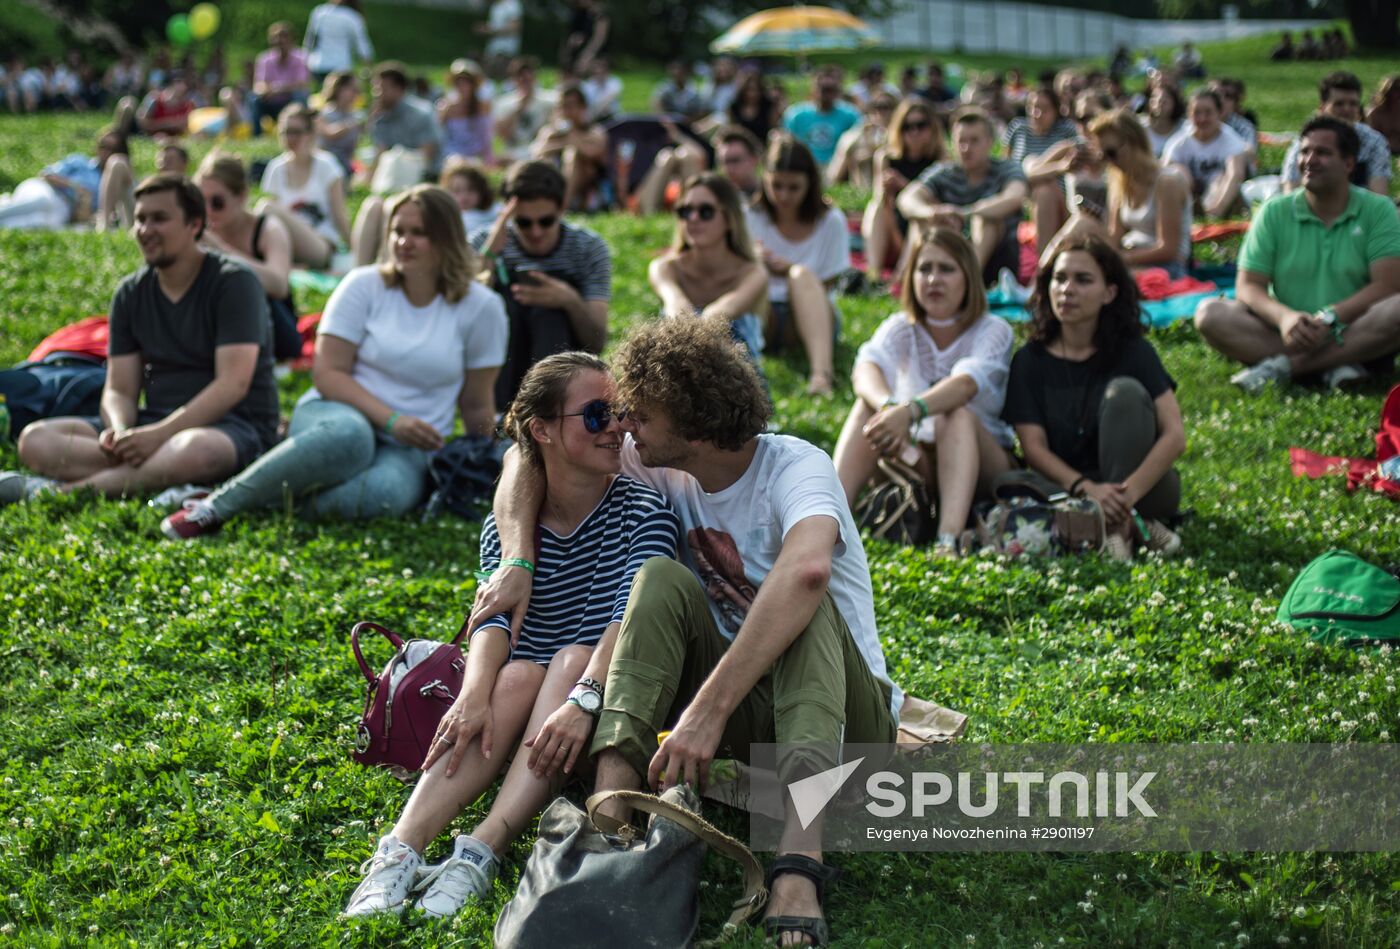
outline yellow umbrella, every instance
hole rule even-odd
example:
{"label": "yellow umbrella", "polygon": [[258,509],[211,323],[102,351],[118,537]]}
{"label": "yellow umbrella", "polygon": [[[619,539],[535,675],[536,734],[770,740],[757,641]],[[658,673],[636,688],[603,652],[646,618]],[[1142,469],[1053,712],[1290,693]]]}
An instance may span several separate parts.
{"label": "yellow umbrella", "polygon": [[746,17],[711,43],[711,52],[744,55],[785,54],[800,55],[814,52],[848,50],[879,45],[880,39],[869,26],[857,17],[843,11],[817,6],[795,6],[761,11]]}

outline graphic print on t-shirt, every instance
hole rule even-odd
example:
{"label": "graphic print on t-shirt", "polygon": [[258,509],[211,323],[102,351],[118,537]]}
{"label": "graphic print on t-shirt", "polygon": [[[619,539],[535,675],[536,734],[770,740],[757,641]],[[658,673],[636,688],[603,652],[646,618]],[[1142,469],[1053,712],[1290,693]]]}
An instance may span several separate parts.
{"label": "graphic print on t-shirt", "polygon": [[745,576],[742,558],[731,535],[714,529],[697,527],[687,533],[688,544],[706,593],[716,605],[722,617],[724,627],[733,634],[737,634],[756,595],[756,589]]}

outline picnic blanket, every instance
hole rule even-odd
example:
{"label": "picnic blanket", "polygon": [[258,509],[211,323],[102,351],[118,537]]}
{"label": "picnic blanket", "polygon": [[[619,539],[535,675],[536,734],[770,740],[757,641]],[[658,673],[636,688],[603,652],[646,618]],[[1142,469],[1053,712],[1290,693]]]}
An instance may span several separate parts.
{"label": "picnic blanket", "polygon": [[1350,493],[1363,486],[1400,500],[1400,480],[1387,477],[1381,466],[1400,454],[1400,384],[1391,389],[1383,405],[1376,439],[1377,449],[1375,458],[1352,458],[1341,456],[1325,456],[1296,446],[1289,449],[1290,466],[1294,476],[1317,478],[1339,474],[1346,475],[1346,490]]}
{"label": "picnic blanket", "polygon": [[[1198,271],[1196,275],[1172,280],[1163,268],[1148,268],[1134,275],[1143,298],[1142,309],[1151,327],[1160,328],[1192,317],[1198,304],[1203,300],[1215,296],[1234,298],[1233,268],[1217,267]],[[1029,322],[1030,313],[1026,305],[1008,297],[1001,287],[988,291],[988,302],[993,313],[1011,322]]]}

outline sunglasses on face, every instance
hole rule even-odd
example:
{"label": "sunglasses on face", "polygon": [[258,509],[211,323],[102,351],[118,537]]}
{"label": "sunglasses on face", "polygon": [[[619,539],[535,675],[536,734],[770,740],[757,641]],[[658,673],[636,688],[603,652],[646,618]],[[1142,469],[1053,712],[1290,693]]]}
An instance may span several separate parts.
{"label": "sunglasses on face", "polygon": [[218,211],[223,211],[228,203],[223,195],[215,195],[208,198],[208,204],[211,210]]}
{"label": "sunglasses on face", "polygon": [[537,228],[541,230],[547,230],[552,227],[558,222],[558,215],[547,215],[537,218],[529,218],[516,215],[513,220],[518,229],[531,230]]}
{"label": "sunglasses on face", "polygon": [[931,126],[931,122],[915,120],[905,122],[901,127],[902,131],[907,133],[928,130]]}
{"label": "sunglasses on face", "polygon": [[600,399],[587,402],[580,412],[570,413],[563,413],[555,417],[560,419],[564,418],[577,417],[581,418],[587,432],[591,434],[599,434],[605,431],[615,417],[620,423],[625,419],[627,414],[626,410],[614,410],[609,402]]}
{"label": "sunglasses on face", "polygon": [[1106,159],[1110,161],[1115,161],[1118,156],[1119,150],[1117,147],[1101,147],[1101,152]]}
{"label": "sunglasses on face", "polygon": [[689,221],[693,216],[697,216],[702,221],[710,221],[716,216],[717,208],[714,204],[683,204],[676,207],[676,216],[684,221]]}

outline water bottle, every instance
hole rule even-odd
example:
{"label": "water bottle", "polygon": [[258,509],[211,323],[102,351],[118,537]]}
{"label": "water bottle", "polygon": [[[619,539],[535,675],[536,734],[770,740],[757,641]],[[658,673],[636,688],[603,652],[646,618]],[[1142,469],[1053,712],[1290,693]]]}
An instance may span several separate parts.
{"label": "water bottle", "polygon": [[1400,453],[1387,459],[1379,464],[1379,470],[1380,477],[1386,480],[1396,481],[1400,481]]}

